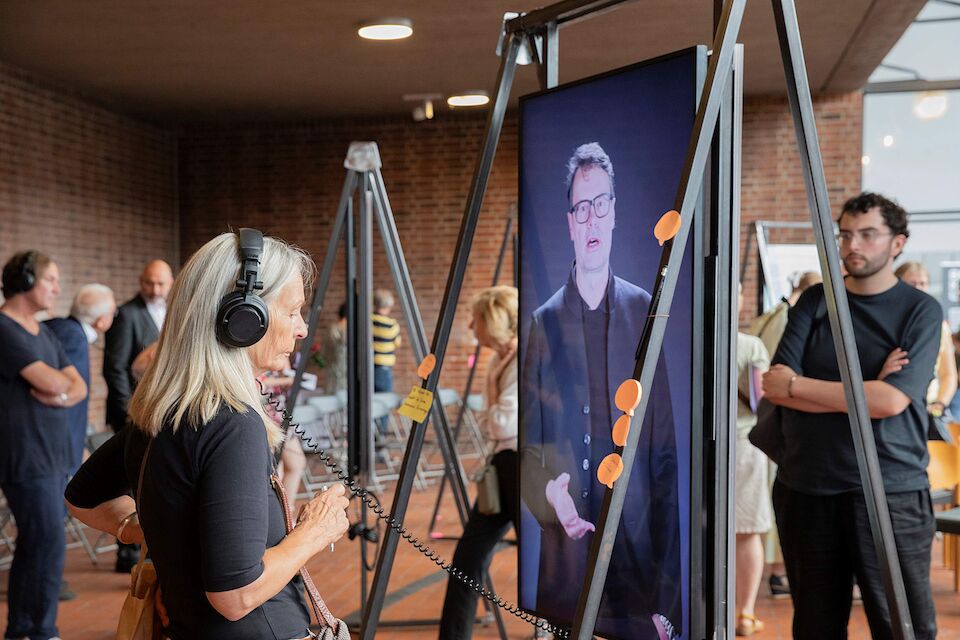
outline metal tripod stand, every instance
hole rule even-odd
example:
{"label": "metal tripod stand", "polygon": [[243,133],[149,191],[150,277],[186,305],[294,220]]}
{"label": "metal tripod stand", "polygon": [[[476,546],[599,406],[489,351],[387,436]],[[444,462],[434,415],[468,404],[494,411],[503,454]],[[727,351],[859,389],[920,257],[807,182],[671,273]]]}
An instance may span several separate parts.
{"label": "metal tripod stand", "polygon": [[[428,354],[426,335],[381,172],[381,160],[376,142],[352,142],[344,163],[347,172],[330,239],[315,290],[308,321],[308,332],[301,344],[300,355],[293,385],[287,399],[287,406],[294,409],[334,266],[337,247],[347,233],[348,421],[351,431],[348,471],[351,478],[357,478],[366,486],[373,466],[374,453],[371,408],[373,385],[372,339],[370,321],[372,306],[372,225],[375,216],[409,333],[414,357],[418,363]],[[444,478],[450,481],[460,520],[465,525],[469,511],[465,477],[443,406],[438,402],[432,405],[433,425],[444,464]],[[367,607],[367,536],[360,534],[362,574],[361,589],[361,611]],[[499,610],[485,602],[493,612],[501,638],[506,639],[507,635]],[[386,626],[416,626],[437,623],[419,620],[380,623]],[[410,460],[408,445],[400,477],[407,471],[408,463],[415,467],[419,459]],[[410,487],[398,483],[397,492],[405,490],[404,503],[409,499]],[[366,508],[361,505],[360,528],[366,529]],[[485,586],[492,591],[490,577],[485,575]],[[360,201],[354,217],[354,199]],[[415,428],[410,439],[417,437]]]}

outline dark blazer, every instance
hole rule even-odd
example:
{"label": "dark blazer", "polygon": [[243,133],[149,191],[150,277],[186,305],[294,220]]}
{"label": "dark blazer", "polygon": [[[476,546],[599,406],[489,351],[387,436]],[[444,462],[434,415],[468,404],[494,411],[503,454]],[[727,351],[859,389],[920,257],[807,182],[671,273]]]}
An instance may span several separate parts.
{"label": "dark blazer", "polygon": [[75,473],[81,464],[88,424],[88,411],[90,391],[90,346],[80,321],[72,316],[64,318],[53,318],[45,322],[60,342],[69,361],[77,370],[86,384],[88,389],[87,396],[80,402],[64,410],[66,414],[70,432],[71,451],[70,456],[71,474]]}
{"label": "dark blazer", "polygon": [[142,298],[139,294],[119,308],[113,324],[106,334],[103,373],[108,389],[106,416],[107,423],[116,431],[122,429],[126,423],[128,403],[136,383],[131,372],[131,366],[135,358],[147,347],[159,338],[159,331]]}
{"label": "dark blazer", "polygon": [[[566,285],[533,313],[523,361],[521,392],[521,450],[522,498],[542,527],[537,596],[537,612],[564,620],[572,620],[585,571],[591,533],[578,540],[569,539],[545,497],[546,482],[564,472],[570,473],[569,491],[581,517],[597,524],[597,493],[606,490],[596,478],[596,468],[581,463],[613,453],[612,436],[605,441],[584,436],[591,433],[587,360],[580,296],[572,274]],[[597,632],[614,637],[657,638],[650,616],[662,613],[680,632],[682,617],[676,439],[666,367],[661,357],[642,430],[598,619]],[[608,292],[607,376],[609,387],[610,416],[614,422],[621,412],[614,406],[614,392],[622,381],[633,376],[635,352],[650,304],[648,292],[611,274]]]}

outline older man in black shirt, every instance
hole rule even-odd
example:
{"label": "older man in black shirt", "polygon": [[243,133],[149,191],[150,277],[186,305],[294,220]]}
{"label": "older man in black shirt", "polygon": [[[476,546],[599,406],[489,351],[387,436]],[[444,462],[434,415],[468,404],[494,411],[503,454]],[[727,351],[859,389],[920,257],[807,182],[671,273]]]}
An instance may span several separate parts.
{"label": "older man in black shirt", "polygon": [[[783,407],[784,448],[772,496],[794,605],[793,634],[798,640],[846,638],[854,576],[860,587],[873,639],[893,638],[890,617],[868,518],[831,331],[827,318],[822,285],[806,290],[790,313],[788,325],[763,384],[768,399]],[[878,194],[864,193],[846,202],[838,221],[840,254],[848,273],[845,283],[865,385],[864,389],[871,418],[912,621],[918,640],[936,637],[935,615],[929,579],[931,545],[935,527],[929,493],[925,395],[937,358],[942,311],[934,298],[897,280],[892,267],[908,236],[906,214],[902,208]],[[906,358],[894,363],[897,347],[907,352]]]}

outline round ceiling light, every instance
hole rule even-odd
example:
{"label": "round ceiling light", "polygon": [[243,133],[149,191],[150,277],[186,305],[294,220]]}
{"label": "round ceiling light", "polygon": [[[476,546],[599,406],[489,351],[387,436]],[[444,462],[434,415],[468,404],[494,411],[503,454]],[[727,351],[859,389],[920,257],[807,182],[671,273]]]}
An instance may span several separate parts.
{"label": "round ceiling light", "polygon": [[476,107],[483,106],[489,103],[490,99],[486,91],[478,90],[473,91],[467,91],[457,95],[452,95],[447,98],[447,103],[451,108],[472,107]]}
{"label": "round ceiling light", "polygon": [[386,18],[365,22],[358,27],[358,35],[362,38],[372,40],[383,41],[398,40],[407,38],[411,36],[413,32],[412,21],[406,18]]}

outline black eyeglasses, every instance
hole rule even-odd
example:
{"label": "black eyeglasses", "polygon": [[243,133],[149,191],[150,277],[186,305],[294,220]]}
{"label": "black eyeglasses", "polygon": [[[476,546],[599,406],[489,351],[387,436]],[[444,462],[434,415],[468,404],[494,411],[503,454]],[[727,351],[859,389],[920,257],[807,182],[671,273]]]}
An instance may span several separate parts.
{"label": "black eyeglasses", "polygon": [[856,236],[863,244],[871,245],[878,241],[880,238],[895,235],[891,232],[884,232],[877,229],[867,229],[860,231],[841,231],[836,234],[837,242],[842,245],[849,245]]}
{"label": "black eyeglasses", "polygon": [[609,213],[614,197],[612,193],[604,193],[597,196],[591,200],[587,199],[579,201],[572,206],[569,213],[573,214],[577,223],[584,224],[588,221],[591,209],[597,219],[603,218]]}

